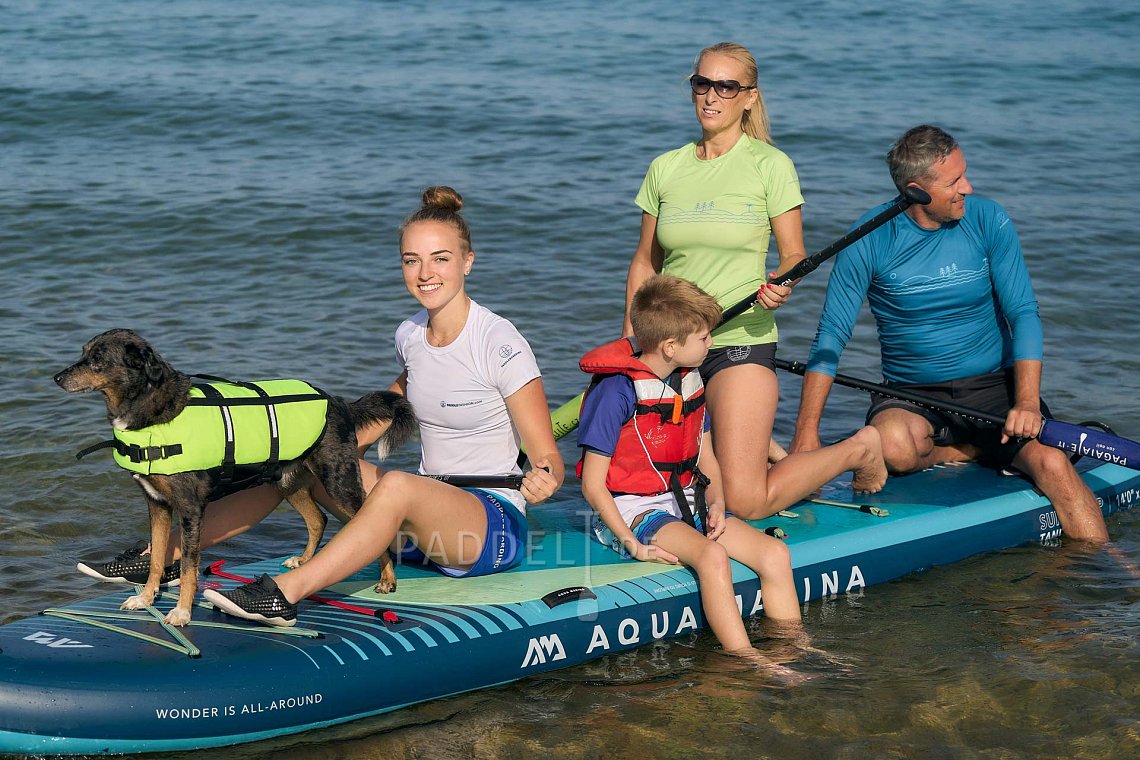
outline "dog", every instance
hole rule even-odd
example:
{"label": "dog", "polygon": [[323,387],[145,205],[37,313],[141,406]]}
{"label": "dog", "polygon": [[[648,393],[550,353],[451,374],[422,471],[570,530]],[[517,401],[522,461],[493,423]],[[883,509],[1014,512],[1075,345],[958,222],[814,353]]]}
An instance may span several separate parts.
{"label": "dog", "polygon": [[[123,602],[121,609],[142,609],[152,605],[159,588],[173,514],[182,528],[179,599],[165,619],[168,624],[183,626],[189,622],[197,588],[202,520],[207,503],[223,494],[227,473],[226,467],[159,474],[151,471],[156,461],[185,455],[181,446],[130,446],[121,441],[157,425],[167,426],[192,405],[209,406],[202,398],[217,392],[197,385],[197,398],[191,398],[192,378],[174,369],[139,334],[127,329],[112,329],[93,338],[83,348],[80,360],[55,375],[53,380],[67,392],[102,392],[116,439],[84,450],[79,456],[101,447],[115,447],[118,463],[128,469],[144,493],[150,512],[151,546],[149,576],[141,592]],[[328,521],[309,490],[319,481],[331,499],[330,511],[345,522],[362,506],[365,495],[359,467],[358,430],[383,428],[379,441],[380,457],[407,442],[418,429],[411,405],[402,395],[389,391],[372,392],[353,402],[327,395],[299,381],[267,381],[256,385],[295,383],[314,392],[285,396],[273,407],[247,395],[245,409],[255,409],[274,440],[273,452],[279,445],[276,414],[299,401],[325,401],[324,420],[314,420],[311,427],[324,423],[314,442],[296,459],[255,466],[233,465],[232,444],[227,450],[229,493],[271,481],[304,520],[309,534],[304,552],[286,563],[294,568],[313,557]],[[376,590],[387,593],[396,587],[395,571],[389,552],[381,556],[381,578]],[[224,428],[233,431],[229,414],[238,408],[220,405],[218,420],[225,419]],[[254,390],[254,384],[231,384]]]}

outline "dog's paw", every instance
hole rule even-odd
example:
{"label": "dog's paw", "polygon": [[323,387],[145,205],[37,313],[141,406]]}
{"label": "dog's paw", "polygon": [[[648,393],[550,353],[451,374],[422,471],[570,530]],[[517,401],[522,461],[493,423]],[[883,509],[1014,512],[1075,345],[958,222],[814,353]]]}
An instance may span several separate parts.
{"label": "dog's paw", "polygon": [[147,608],[153,604],[153,597],[149,597],[144,594],[138,594],[130,597],[121,604],[120,609],[125,610],[138,610]]}
{"label": "dog's paw", "polygon": [[375,592],[382,594],[390,593],[395,591],[397,586],[397,581],[395,577],[387,578],[382,577],[378,583],[374,587]]}
{"label": "dog's paw", "polygon": [[291,569],[295,569],[304,564],[307,560],[301,556],[295,556],[287,559],[282,563],[284,567]]}
{"label": "dog's paw", "polygon": [[176,606],[165,616],[164,620],[167,624],[182,627],[186,626],[191,621],[191,615],[190,611]]}

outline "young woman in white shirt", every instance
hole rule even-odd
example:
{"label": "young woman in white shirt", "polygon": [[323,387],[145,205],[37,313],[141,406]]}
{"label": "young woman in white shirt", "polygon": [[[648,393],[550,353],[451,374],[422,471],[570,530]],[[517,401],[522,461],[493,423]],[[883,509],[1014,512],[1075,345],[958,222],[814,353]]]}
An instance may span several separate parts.
{"label": "young woman in white shirt", "polygon": [[371,564],[388,547],[452,576],[481,575],[505,570],[522,558],[526,542],[525,506],[547,500],[563,482],[564,467],[554,439],[545,392],[532,351],[511,323],[480,306],[467,295],[464,283],[475,261],[469,229],[459,212],[463,199],[451,188],[435,187],[424,190],[423,203],[400,227],[402,269],[405,285],[424,309],[400,325],[396,334],[397,354],[405,368],[392,387],[412,402],[420,425],[422,451],[420,472],[428,475],[449,474],[507,475],[520,473],[516,463],[521,440],[534,463],[518,490],[466,490],[417,474],[384,470],[369,464],[363,474],[368,495],[361,510],[305,565],[273,578],[267,576],[227,592],[209,591],[206,597],[230,614],[280,625],[295,623],[297,601]]}

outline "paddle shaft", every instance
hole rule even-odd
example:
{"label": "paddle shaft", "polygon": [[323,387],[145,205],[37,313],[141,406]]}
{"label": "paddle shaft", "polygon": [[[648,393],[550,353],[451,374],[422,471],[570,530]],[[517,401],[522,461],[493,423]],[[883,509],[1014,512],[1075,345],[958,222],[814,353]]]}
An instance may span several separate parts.
{"label": "paddle shaft", "polygon": [[[1046,418],[1037,438],[1040,443],[1078,456],[1087,456],[1133,469],[1140,469],[1140,443],[1097,429]],[[874,383],[837,373],[832,380],[837,384],[909,402],[924,408],[952,413],[961,417],[1001,427],[1005,426],[1005,418],[1000,416],[893,387]],[[808,369],[803,363],[775,359],[775,367],[802,376]]]}
{"label": "paddle shaft", "polygon": [[[968,419],[1004,427],[1006,418],[966,407],[951,402],[940,400],[894,387],[878,384],[841,374],[836,374],[833,379],[836,384],[910,402],[922,407],[938,411],[946,411]],[[807,372],[807,366],[800,362],[775,359],[774,363],[777,368],[802,376]]]}
{"label": "paddle shaft", "polygon": [[[768,283],[778,285],[787,286],[815,270],[825,261],[903,212],[913,204],[926,205],[931,201],[929,194],[915,186],[908,186],[889,207],[818,252],[802,260],[786,273],[773,277]],[[557,408],[551,415],[556,441],[578,428],[579,412],[584,395],[584,391]],[[758,302],[758,293],[749,296],[723,311],[718,327],[752,308]]]}
{"label": "paddle shaft", "polygon": [[[926,205],[931,201],[930,195],[916,186],[908,186],[903,193],[898,196],[889,207],[818,252],[802,260],[785,273],[773,276],[767,283],[780,286],[788,286],[815,270],[824,262],[900,214],[913,204]],[[721,320],[718,327],[751,309],[758,301],[758,294],[749,296],[723,311]]]}

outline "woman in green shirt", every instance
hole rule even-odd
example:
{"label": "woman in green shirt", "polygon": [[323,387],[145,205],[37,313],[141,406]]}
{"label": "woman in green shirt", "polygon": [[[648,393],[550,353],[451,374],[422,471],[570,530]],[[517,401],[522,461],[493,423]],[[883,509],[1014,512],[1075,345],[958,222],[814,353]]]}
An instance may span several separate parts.
{"label": "woman in green shirt", "polygon": [[[759,305],[722,326],[714,334],[714,345],[700,370],[706,384],[716,454],[721,463],[727,507],[740,517],[758,520],[791,505],[843,471],[853,470],[856,490],[878,492],[887,478],[877,431],[867,426],[844,442],[816,451],[788,456],[770,439],[779,395],[774,363],[777,335],[773,311],[787,301],[792,289],[766,285],[766,260],[770,237],[775,237],[779,255],[778,272],[786,271],[805,257],[799,182],[792,160],[771,144],[763,99],[758,87],[756,60],[746,48],[732,43],[720,43],[700,51],[690,81],[693,102],[702,133],[701,139],[658,156],[652,163],[635,201],[643,211],[640,240],[628,271],[624,335],[632,334],[628,303],[643,281],[659,271],[688,279],[710,293],[725,308],[759,291]],[[779,460],[769,469],[768,459]]]}

